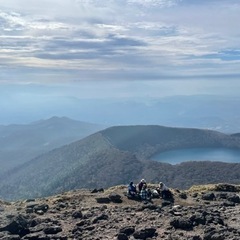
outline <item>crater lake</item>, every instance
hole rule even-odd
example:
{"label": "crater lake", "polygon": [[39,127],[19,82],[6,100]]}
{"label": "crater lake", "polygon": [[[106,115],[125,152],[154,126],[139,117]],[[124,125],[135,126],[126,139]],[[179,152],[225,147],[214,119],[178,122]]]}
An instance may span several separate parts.
{"label": "crater lake", "polygon": [[159,153],[153,156],[151,159],[156,161],[173,164],[177,164],[182,162],[193,161],[216,161],[232,163],[240,163],[240,149],[217,148],[185,148],[187,149],[182,149],[172,150],[164,152]]}

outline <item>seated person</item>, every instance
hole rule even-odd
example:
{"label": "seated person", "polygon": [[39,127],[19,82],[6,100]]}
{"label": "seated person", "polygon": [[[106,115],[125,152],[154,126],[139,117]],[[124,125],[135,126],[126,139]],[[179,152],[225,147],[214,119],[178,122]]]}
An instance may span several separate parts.
{"label": "seated person", "polygon": [[158,189],[153,189],[151,193],[152,198],[159,198],[160,196]]}
{"label": "seated person", "polygon": [[146,183],[145,179],[141,179],[140,183],[138,185],[138,189],[139,193],[140,193],[144,184],[146,185]]}
{"label": "seated person", "polygon": [[134,197],[138,194],[137,193],[136,186],[132,183],[134,182],[130,182],[129,186],[128,187],[128,195]]}
{"label": "seated person", "polygon": [[170,190],[169,189],[164,183],[160,182],[159,185],[160,194],[162,198],[162,199],[169,198],[170,198],[171,194]]}
{"label": "seated person", "polygon": [[149,200],[149,195],[147,189],[147,185],[145,184],[144,183],[140,192],[140,196],[141,200]]}

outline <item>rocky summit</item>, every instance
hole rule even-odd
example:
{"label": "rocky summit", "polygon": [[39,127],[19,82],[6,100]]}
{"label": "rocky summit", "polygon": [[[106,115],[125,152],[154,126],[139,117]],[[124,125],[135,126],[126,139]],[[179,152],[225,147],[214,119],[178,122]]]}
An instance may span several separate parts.
{"label": "rocky summit", "polygon": [[[11,202],[0,201],[0,238],[5,240],[9,239],[13,240],[22,239],[39,239],[43,240],[54,239],[82,239],[87,240],[114,239],[118,240],[151,239],[181,240],[185,239],[194,240],[240,240],[240,186],[227,184],[218,184],[216,185],[210,185],[194,186],[187,190],[170,189],[174,195],[172,199],[153,198],[149,201],[132,200],[126,196],[127,186],[117,186],[107,189],[84,189],[76,190],[45,198],[33,199],[28,199],[23,201]],[[148,184],[149,188],[153,189],[158,186],[153,184]]]}

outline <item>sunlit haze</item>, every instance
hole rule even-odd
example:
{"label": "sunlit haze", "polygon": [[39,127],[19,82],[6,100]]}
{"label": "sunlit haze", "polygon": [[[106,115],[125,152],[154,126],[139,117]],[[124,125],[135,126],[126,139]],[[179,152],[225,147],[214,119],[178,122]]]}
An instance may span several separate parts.
{"label": "sunlit haze", "polygon": [[[233,117],[240,118],[240,113],[231,106],[240,104],[240,51],[239,42],[240,2],[236,0],[110,0],[103,1],[93,0],[44,0],[40,1],[20,0],[0,0],[1,7],[0,14],[0,107],[1,113],[0,124],[25,123],[54,116],[65,116],[91,122],[111,124],[152,124],[168,124],[167,119],[173,119],[175,114],[179,115],[194,113],[184,104],[191,101],[197,108],[201,105],[200,109],[212,105],[213,110],[201,111],[197,117],[219,118],[231,122]],[[178,96],[190,97],[179,106],[179,98],[175,99],[174,106],[177,110],[167,116],[170,104],[166,106],[164,113],[166,118],[152,118],[158,110],[163,112],[165,99],[169,103],[169,98]],[[154,106],[160,100],[161,107]],[[195,99],[201,95],[201,100]]]}

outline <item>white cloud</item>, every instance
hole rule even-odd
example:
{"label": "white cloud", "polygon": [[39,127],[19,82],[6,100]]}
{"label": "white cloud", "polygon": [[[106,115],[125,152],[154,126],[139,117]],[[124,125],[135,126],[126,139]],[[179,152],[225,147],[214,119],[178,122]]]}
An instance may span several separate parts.
{"label": "white cloud", "polygon": [[145,7],[157,7],[155,6],[162,7],[168,7],[176,5],[179,1],[182,1],[180,0],[128,0],[128,3],[131,4],[137,4],[141,5]]}
{"label": "white cloud", "polygon": [[[10,0],[6,1],[0,0],[1,7],[0,16],[0,39],[2,43],[0,51],[0,60],[5,63],[1,68],[10,69],[15,68],[22,69],[22,74],[26,74],[30,67],[35,68],[31,72],[31,76],[37,75],[46,71],[46,76],[52,69],[57,80],[57,69],[73,71],[71,79],[75,79],[77,75],[75,71],[89,79],[109,77],[119,79],[123,76],[128,76],[136,78],[146,78],[166,76],[188,76],[192,74],[193,76],[221,74],[240,74],[239,60],[236,53],[239,48],[240,29],[238,29],[240,4],[236,0],[222,1],[197,1],[175,0],[109,0],[105,1],[89,0],[44,0],[40,1],[22,0],[20,5],[17,0]],[[234,59],[230,59],[231,51],[226,58],[224,52],[230,48],[235,55]]]}

